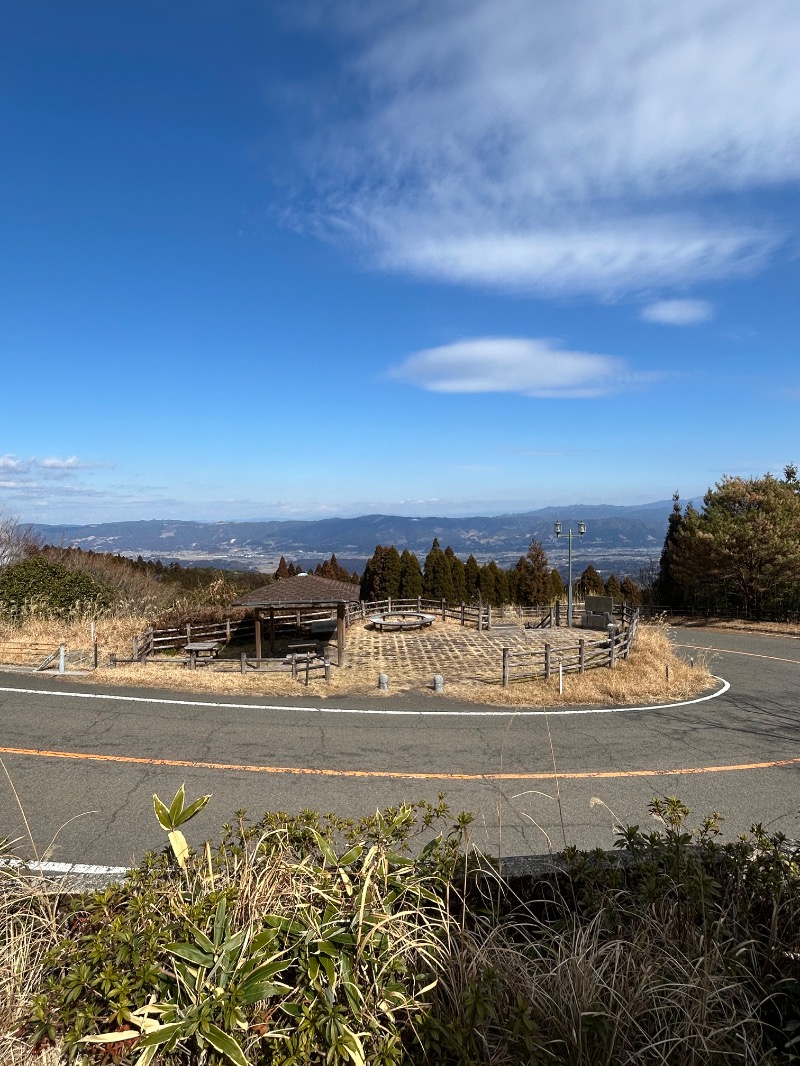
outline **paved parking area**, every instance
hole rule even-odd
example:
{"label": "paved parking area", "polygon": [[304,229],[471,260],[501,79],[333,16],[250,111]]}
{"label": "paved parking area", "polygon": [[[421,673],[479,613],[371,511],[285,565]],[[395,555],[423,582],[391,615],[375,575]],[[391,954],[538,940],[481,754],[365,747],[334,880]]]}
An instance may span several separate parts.
{"label": "paved parking area", "polygon": [[437,673],[463,681],[500,681],[502,676],[502,649],[508,647],[517,650],[534,645],[543,646],[547,641],[554,647],[577,643],[580,636],[602,638],[602,634],[590,634],[564,628],[528,630],[507,621],[500,626],[481,632],[454,622],[437,619],[430,628],[418,630],[381,632],[360,621],[349,628],[347,634],[345,671],[374,674],[385,673],[393,680],[406,682],[430,680]]}

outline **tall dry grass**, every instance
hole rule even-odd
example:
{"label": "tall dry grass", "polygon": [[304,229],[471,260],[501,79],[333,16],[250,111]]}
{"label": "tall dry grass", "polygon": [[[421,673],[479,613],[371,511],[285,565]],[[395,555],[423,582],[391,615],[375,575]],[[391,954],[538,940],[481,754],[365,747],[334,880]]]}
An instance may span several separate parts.
{"label": "tall dry grass", "polygon": [[691,944],[677,940],[675,922],[644,914],[610,937],[601,911],[587,920],[576,916],[558,927],[517,915],[501,924],[487,919],[460,929],[453,937],[444,970],[434,993],[434,1015],[453,1033],[466,1033],[469,1042],[461,1061],[498,1066],[551,1062],[576,1066],[698,1066],[739,1062],[754,1065],[766,1061],[760,1013],[764,994],[746,975],[733,976],[730,958],[747,946],[705,938],[701,929],[692,930]]}

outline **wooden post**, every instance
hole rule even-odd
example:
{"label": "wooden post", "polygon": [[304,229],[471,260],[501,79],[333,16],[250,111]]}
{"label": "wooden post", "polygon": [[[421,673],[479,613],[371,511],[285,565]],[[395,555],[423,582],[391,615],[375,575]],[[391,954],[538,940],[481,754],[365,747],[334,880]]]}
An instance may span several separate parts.
{"label": "wooden post", "polygon": [[190,651],[190,661],[189,665],[191,670],[195,670],[197,662],[197,653],[194,651]]}
{"label": "wooden post", "polygon": [[503,687],[509,687],[510,678],[509,647],[503,647],[502,670],[502,679]]}
{"label": "wooden post", "polygon": [[136,660],[139,658],[138,645],[138,637],[134,636],[132,639],[132,659]]}
{"label": "wooden post", "polygon": [[556,626],[560,628],[561,624],[561,603],[559,599],[556,604]]}
{"label": "wooden post", "polygon": [[98,642],[96,636],[93,641],[94,663],[94,668],[97,669],[98,667],[99,656],[98,647]]}
{"label": "wooden post", "polygon": [[337,605],[337,663],[340,668],[344,665],[345,659],[345,626],[344,622],[345,616],[345,603],[340,601]]}
{"label": "wooden post", "polygon": [[59,647],[59,653],[58,670],[59,674],[65,674],[66,645],[62,643]]}
{"label": "wooden post", "polygon": [[270,653],[273,657],[275,654],[275,614],[274,607],[270,605],[269,612],[269,633]]}
{"label": "wooden post", "polygon": [[585,673],[585,638],[579,638],[579,673]]}
{"label": "wooden post", "polygon": [[462,628],[465,624],[465,604],[462,602],[460,606],[461,607],[460,614],[460,619]]}
{"label": "wooden post", "polygon": [[492,624],[492,608],[490,603],[487,607],[487,623],[486,627],[487,631],[491,630]]}
{"label": "wooden post", "polygon": [[446,602],[443,597],[441,600],[441,605],[442,621],[446,621]]}
{"label": "wooden post", "polygon": [[616,650],[615,631],[613,625],[609,625],[609,668],[615,668],[615,654]]}
{"label": "wooden post", "polygon": [[422,604],[422,600],[421,596],[417,596],[417,613],[420,613],[421,611]]}
{"label": "wooden post", "polygon": [[226,642],[229,643],[231,639],[231,622],[229,617],[226,621]]}
{"label": "wooden post", "polygon": [[246,662],[246,652],[243,651],[241,654],[241,673],[245,675],[247,667]]}
{"label": "wooden post", "polygon": [[255,649],[256,659],[259,660],[262,658],[262,644],[261,621],[261,608],[255,608]]}
{"label": "wooden post", "polygon": [[392,611],[392,599],[390,595],[387,600],[388,607],[387,608],[388,612],[391,613]]}
{"label": "wooden post", "polygon": [[545,680],[549,680],[551,673],[551,645],[546,642],[544,646],[544,662]]}
{"label": "wooden post", "polygon": [[191,624],[187,622],[186,627],[186,639],[187,643],[191,642],[192,637],[191,634]]}

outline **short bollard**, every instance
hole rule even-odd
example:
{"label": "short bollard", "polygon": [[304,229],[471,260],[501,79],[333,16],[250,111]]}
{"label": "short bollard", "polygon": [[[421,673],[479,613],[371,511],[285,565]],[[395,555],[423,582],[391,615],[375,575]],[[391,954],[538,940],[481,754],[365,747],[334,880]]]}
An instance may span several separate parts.
{"label": "short bollard", "polygon": [[433,686],[434,692],[441,693],[444,688],[444,680],[442,674],[435,674],[433,680]]}
{"label": "short bollard", "polygon": [[388,691],[389,687],[389,682],[388,675],[384,673],[380,673],[378,679],[378,687],[380,691]]}

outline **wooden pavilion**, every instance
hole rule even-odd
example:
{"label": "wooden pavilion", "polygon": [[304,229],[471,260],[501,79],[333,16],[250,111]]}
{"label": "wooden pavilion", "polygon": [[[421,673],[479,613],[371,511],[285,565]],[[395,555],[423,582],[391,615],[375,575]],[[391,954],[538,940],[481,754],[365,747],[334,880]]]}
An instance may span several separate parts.
{"label": "wooden pavilion", "polygon": [[338,665],[343,665],[345,656],[346,605],[360,600],[359,585],[308,574],[300,574],[293,577],[282,578],[249,592],[236,601],[235,605],[253,609],[255,614],[255,631],[256,659],[262,659],[263,625],[267,621],[270,654],[275,655],[276,621],[283,621],[294,614],[298,628],[305,624],[309,624],[313,635],[313,625],[327,618],[334,622],[337,637]]}

